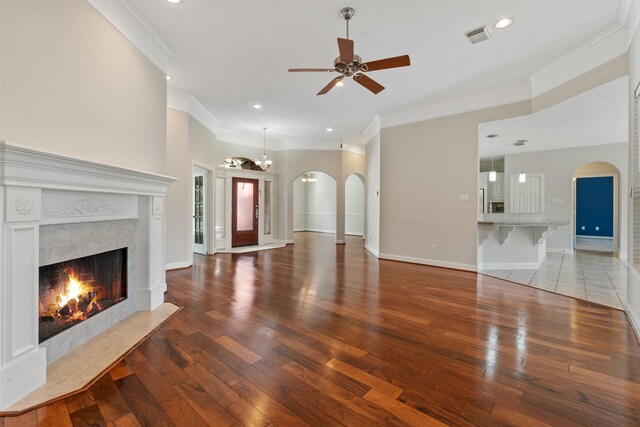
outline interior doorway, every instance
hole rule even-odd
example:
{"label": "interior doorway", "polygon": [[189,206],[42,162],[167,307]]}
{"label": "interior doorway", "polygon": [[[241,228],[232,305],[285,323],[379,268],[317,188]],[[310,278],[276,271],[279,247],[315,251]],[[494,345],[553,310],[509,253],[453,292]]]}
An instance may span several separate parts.
{"label": "interior doorway", "polygon": [[200,167],[193,165],[192,170],[192,251],[199,254],[206,255],[208,247],[207,219],[208,211],[208,171]]}
{"label": "interior doorway", "polygon": [[255,245],[259,245],[259,232],[258,228],[259,212],[259,179],[239,178],[234,177],[232,180],[232,247]]}
{"label": "interior doorway", "polygon": [[365,233],[365,180],[363,176],[357,173],[352,173],[345,182],[345,234],[364,237]]}
{"label": "interior doorway", "polygon": [[619,212],[619,182],[619,174],[617,168],[608,162],[594,162],[581,166],[574,174],[574,199],[573,203],[574,213],[573,241],[574,249],[604,252],[618,252],[619,226],[618,218]]}

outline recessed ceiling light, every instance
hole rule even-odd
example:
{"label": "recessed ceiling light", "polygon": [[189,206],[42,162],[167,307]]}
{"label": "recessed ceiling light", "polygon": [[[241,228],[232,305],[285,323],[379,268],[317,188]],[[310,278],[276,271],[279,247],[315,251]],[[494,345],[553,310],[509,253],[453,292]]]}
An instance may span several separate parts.
{"label": "recessed ceiling light", "polygon": [[331,128],[327,128],[326,130],[327,132],[331,132],[334,130]]}
{"label": "recessed ceiling light", "polygon": [[503,18],[496,23],[495,26],[496,29],[503,29],[509,26],[513,23],[513,19],[511,18]]}
{"label": "recessed ceiling light", "polygon": [[170,80],[173,78],[169,75],[166,75],[166,80]]}
{"label": "recessed ceiling light", "polygon": [[259,104],[255,104],[254,103],[253,108],[257,109],[261,109],[263,107]]}
{"label": "recessed ceiling light", "polygon": [[179,4],[182,0],[166,0],[170,3],[175,4]]}
{"label": "recessed ceiling light", "polygon": [[345,85],[344,84],[342,81],[340,81],[336,83],[336,86],[340,87]]}

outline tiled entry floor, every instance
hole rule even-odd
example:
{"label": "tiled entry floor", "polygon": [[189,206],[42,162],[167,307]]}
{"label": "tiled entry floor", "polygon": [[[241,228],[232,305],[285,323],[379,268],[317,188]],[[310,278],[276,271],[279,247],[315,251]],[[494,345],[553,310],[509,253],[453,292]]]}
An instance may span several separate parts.
{"label": "tiled entry floor", "polygon": [[484,270],[480,273],[537,288],[601,304],[623,310],[621,301],[626,300],[627,278],[627,272],[626,268],[619,259],[611,254],[583,251],[575,251],[573,255],[549,253],[546,259],[539,270]]}

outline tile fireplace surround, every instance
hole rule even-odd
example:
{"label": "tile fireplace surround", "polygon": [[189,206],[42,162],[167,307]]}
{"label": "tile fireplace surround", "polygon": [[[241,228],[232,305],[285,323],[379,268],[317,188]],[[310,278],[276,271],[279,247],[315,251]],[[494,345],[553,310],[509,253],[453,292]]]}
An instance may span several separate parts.
{"label": "tile fireplace surround", "polygon": [[[0,140],[0,267],[0,411],[45,383],[47,365],[101,332],[126,318],[135,311],[150,311],[162,304],[166,288],[165,273],[164,201],[168,185],[176,180],[170,177],[98,163],[33,149]],[[128,267],[129,283],[127,300],[42,343],[38,344],[38,284],[39,266],[55,261],[62,261],[114,249],[124,244],[128,249]]]}

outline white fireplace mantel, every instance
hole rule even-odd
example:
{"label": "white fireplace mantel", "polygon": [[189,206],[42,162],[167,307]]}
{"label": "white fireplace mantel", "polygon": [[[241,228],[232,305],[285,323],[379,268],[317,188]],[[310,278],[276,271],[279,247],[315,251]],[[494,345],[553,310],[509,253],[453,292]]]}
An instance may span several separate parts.
{"label": "white fireplace mantel", "polygon": [[116,220],[121,219],[136,219],[136,273],[135,306],[137,310],[152,310],[163,302],[166,289],[165,272],[165,255],[164,204],[167,188],[176,178],[76,158],[0,141],[0,313],[0,411],[46,382],[46,348],[38,344],[38,310],[39,228],[43,225]]}

